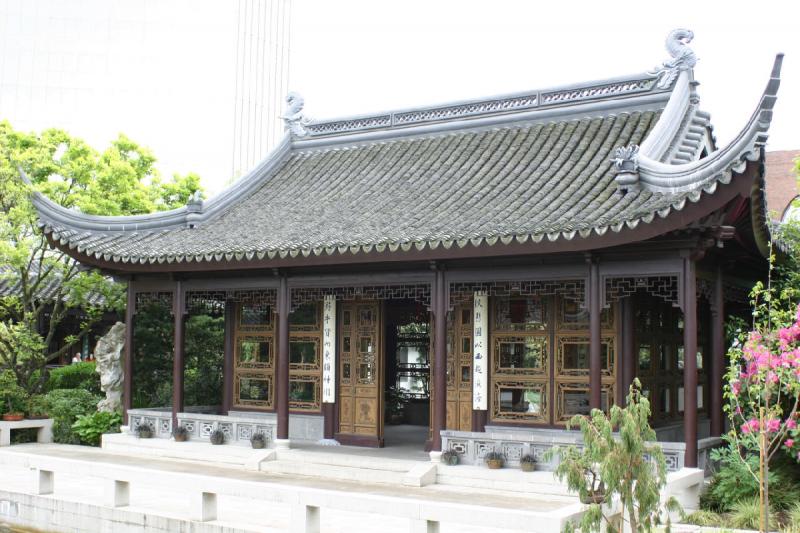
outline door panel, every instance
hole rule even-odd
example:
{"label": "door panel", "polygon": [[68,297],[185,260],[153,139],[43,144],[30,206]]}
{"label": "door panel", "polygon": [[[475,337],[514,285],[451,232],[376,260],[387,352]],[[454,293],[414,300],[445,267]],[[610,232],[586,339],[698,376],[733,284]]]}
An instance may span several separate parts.
{"label": "door panel", "polygon": [[448,376],[447,380],[448,388],[448,409],[447,428],[462,431],[472,431],[472,382],[471,378],[472,358],[472,305],[468,304],[456,306],[448,323]]}
{"label": "door panel", "polygon": [[346,302],[341,304],[340,345],[339,425],[337,439],[344,443],[359,444],[378,446],[382,444],[383,420],[383,394],[383,348],[381,336],[381,325],[380,306],[378,302]]}

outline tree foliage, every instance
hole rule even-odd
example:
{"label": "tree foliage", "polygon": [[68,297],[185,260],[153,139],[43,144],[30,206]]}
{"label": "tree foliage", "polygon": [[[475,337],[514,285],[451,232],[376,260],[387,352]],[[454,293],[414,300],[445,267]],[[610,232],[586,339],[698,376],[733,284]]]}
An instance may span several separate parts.
{"label": "tree foliage", "polygon": [[[660,523],[662,510],[660,492],[666,484],[666,463],[661,447],[657,444],[655,431],[649,425],[650,407],[648,399],[642,395],[640,382],[636,378],[630,388],[626,407],[612,406],[609,415],[598,409],[593,409],[589,416],[577,415],[570,420],[569,427],[578,426],[581,431],[584,446],[580,449],[573,446],[551,452],[560,454],[560,462],[554,473],[561,480],[565,479],[570,490],[578,493],[582,501],[590,501],[597,492],[603,492],[607,502],[618,497],[621,506],[622,520],[634,532],[650,531]],[[580,530],[585,533],[601,530],[604,518],[600,503],[592,503],[579,524]],[[611,522],[605,522],[606,530],[613,531],[628,529]],[[671,500],[667,502],[668,511],[678,509],[677,502]]]}
{"label": "tree foliage", "polygon": [[[32,181],[32,187],[62,206],[85,213],[101,215],[133,215],[175,208],[186,204],[190,196],[200,188],[198,175],[191,174],[163,180],[154,165],[156,160],[151,152],[122,134],[103,152],[96,151],[82,140],[56,128],[37,133],[26,133],[14,130],[8,122],[0,122],[0,266],[0,283],[15,289],[0,297],[0,368],[10,369],[16,376],[18,383],[31,392],[38,392],[45,386],[46,375],[41,369],[67,352],[75,342],[89,331],[107,309],[121,309],[124,305],[124,287],[95,271],[85,269],[61,252],[51,248],[39,228],[35,210],[30,201],[31,188],[20,179],[20,170]],[[81,328],[69,337],[61,348],[50,350],[58,326],[71,311],[81,313]]]}

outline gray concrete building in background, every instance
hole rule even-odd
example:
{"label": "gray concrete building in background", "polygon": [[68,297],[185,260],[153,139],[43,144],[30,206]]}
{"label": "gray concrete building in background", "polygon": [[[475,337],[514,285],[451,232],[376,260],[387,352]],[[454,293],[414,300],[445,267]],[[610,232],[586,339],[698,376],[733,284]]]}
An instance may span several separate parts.
{"label": "gray concrete building in background", "polygon": [[197,172],[211,194],[253,167],[281,137],[283,125],[279,118],[288,86],[291,25],[291,0],[238,0],[234,2],[207,0],[3,0],[0,4],[0,120],[8,120],[17,130],[36,131],[51,127],[61,128],[102,150],[121,132],[154,151],[162,174]]}

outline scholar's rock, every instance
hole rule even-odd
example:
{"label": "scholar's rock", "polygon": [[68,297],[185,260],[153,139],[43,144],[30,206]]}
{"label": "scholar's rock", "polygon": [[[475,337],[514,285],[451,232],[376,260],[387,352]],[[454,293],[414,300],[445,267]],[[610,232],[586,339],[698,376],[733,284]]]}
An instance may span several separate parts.
{"label": "scholar's rock", "polygon": [[122,407],[121,402],[124,377],[122,362],[122,354],[125,343],[125,323],[118,322],[111,327],[107,334],[98,341],[94,351],[94,357],[96,361],[96,370],[100,375],[101,388],[107,396],[98,403],[98,410],[110,412],[119,411]]}

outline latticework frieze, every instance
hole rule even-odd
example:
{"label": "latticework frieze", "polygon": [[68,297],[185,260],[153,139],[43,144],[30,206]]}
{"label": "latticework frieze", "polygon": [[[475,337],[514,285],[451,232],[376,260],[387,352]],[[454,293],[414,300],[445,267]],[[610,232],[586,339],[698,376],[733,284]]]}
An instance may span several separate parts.
{"label": "latticework frieze", "polygon": [[406,299],[418,302],[430,309],[431,299],[431,289],[429,284],[402,284],[398,285],[379,285],[321,288],[292,288],[292,310],[306,303],[320,301],[326,296],[332,295],[338,300],[346,301],[361,300]]}
{"label": "latticework frieze", "polygon": [[475,292],[483,292],[490,296],[546,296],[559,295],[567,299],[583,303],[585,299],[585,279],[576,279],[574,280],[549,280],[501,282],[459,282],[450,284],[450,308],[471,301]]}
{"label": "latticework frieze", "polygon": [[610,304],[622,298],[632,295],[640,290],[659,298],[674,306],[678,306],[680,302],[680,297],[679,281],[677,276],[651,276],[649,277],[622,277],[606,278],[605,283],[605,307],[609,307]]}
{"label": "latticework frieze", "polygon": [[225,301],[231,301],[239,303],[243,303],[253,306],[266,307],[275,310],[276,293],[276,289],[258,289],[256,290],[224,290],[202,291],[187,291],[186,296],[186,307],[189,313],[200,312],[216,313],[224,311]]}
{"label": "latticework frieze", "polygon": [[155,305],[167,308],[171,308],[173,303],[172,298],[172,292],[137,292],[135,296],[135,312],[138,312],[144,308]]}

